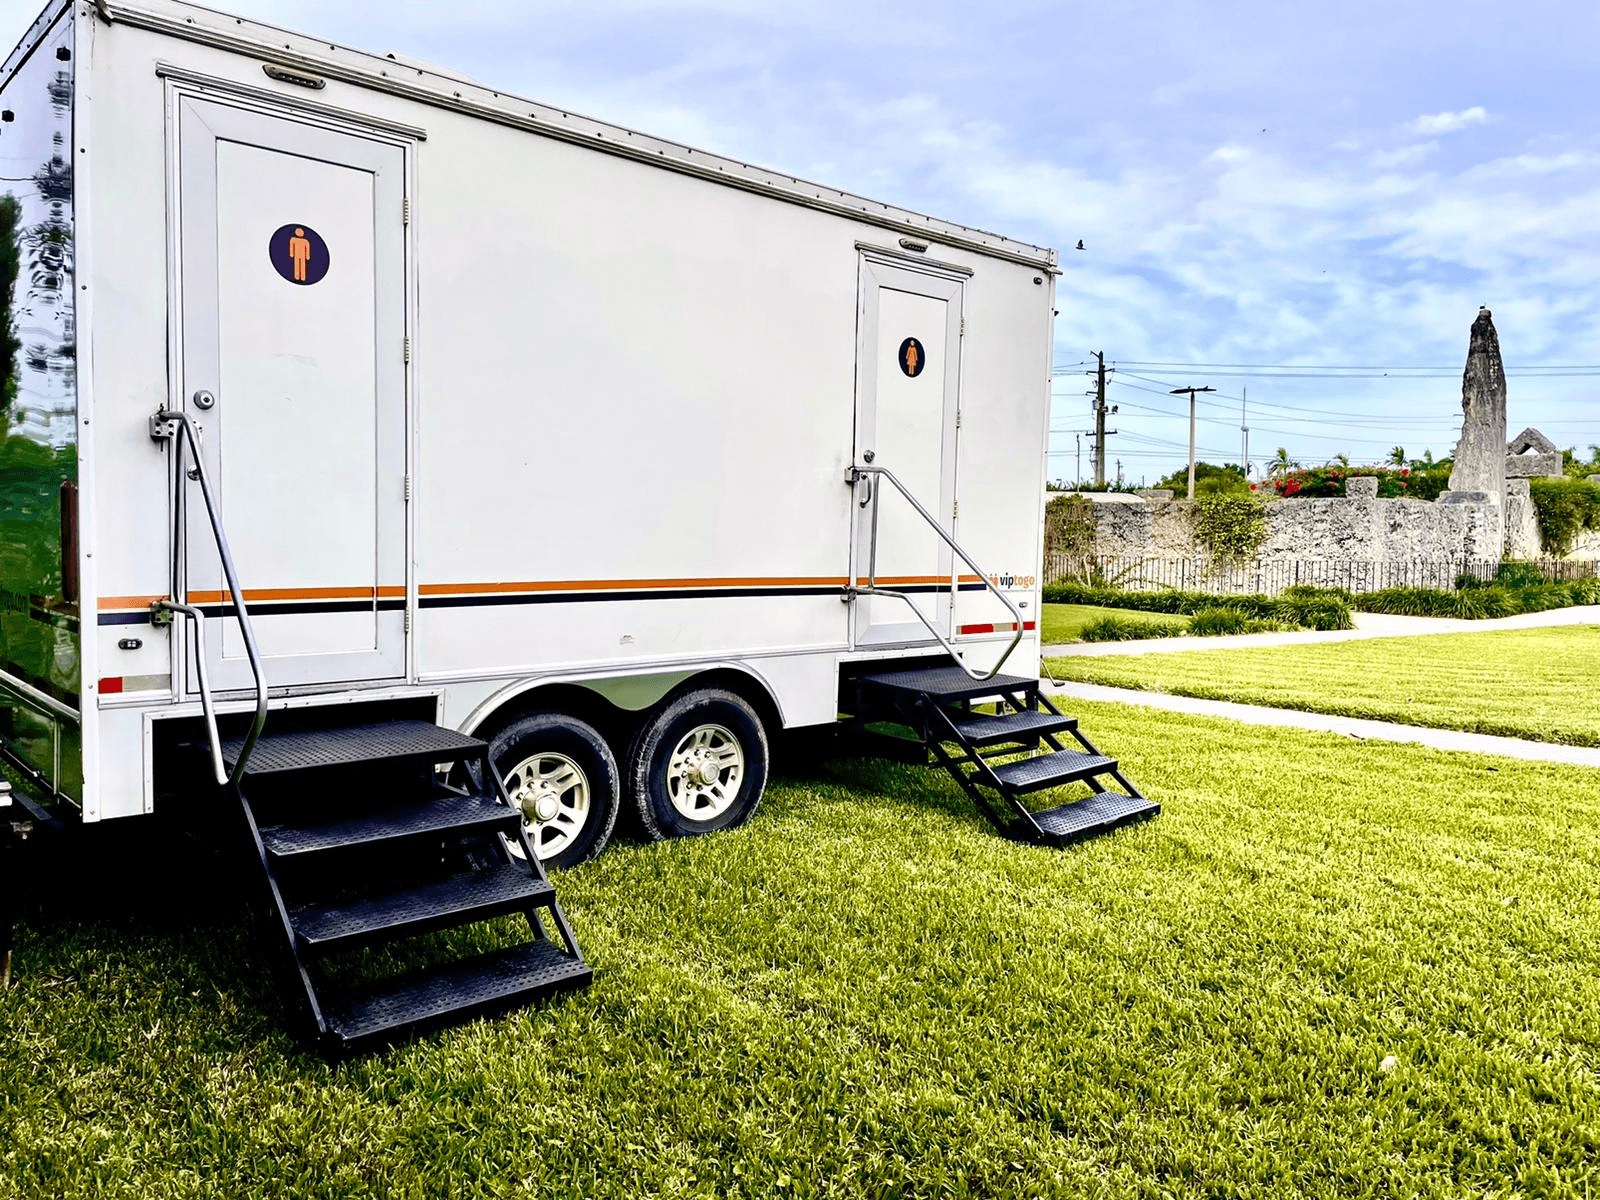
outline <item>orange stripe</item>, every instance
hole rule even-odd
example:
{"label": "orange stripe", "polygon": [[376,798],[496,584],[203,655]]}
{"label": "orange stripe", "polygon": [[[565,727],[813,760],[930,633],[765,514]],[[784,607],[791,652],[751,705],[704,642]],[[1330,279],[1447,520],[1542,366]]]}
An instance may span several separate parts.
{"label": "orange stripe", "polygon": [[[248,602],[335,600],[362,600],[378,598],[405,598],[405,587],[366,587],[353,588],[322,587],[318,588],[244,589],[244,599]],[[188,602],[195,604],[219,604],[227,601],[228,593],[220,591],[188,592]]]}
{"label": "orange stripe", "polygon": [[[524,593],[760,587],[845,587],[849,579],[838,577],[712,577],[691,579],[596,579],[592,580],[493,582],[462,584],[423,584],[418,591],[423,596],[456,596]],[[400,586],[348,588],[332,587],[314,588],[245,589],[246,602],[269,602],[330,600],[387,599],[406,598],[406,589]],[[144,609],[164,595],[101,597],[100,610]],[[880,577],[877,582],[884,586],[935,585],[950,583],[949,575]],[[227,593],[220,591],[192,591],[187,594],[189,604],[221,604],[227,601]],[[980,576],[962,575],[958,583],[981,583]],[[857,582],[867,584],[865,576]]]}
{"label": "orange stripe", "polygon": [[100,611],[127,609],[148,609],[152,603],[168,598],[163,594],[146,596],[109,596],[100,598],[97,606]]}
{"label": "orange stripe", "polygon": [[821,586],[844,587],[848,580],[837,577],[766,577],[760,578],[729,577],[721,578],[666,580],[657,579],[617,580],[531,581],[523,582],[422,585],[419,589],[421,596],[455,596],[460,595],[584,591],[757,587],[780,586]]}
{"label": "orange stripe", "polygon": [[[375,589],[370,587],[354,588],[246,589],[244,594],[247,602],[355,599],[402,599],[406,597],[406,588],[402,586],[383,586]],[[146,596],[109,596],[100,598],[97,606],[100,611],[143,609],[167,597],[163,594]],[[227,593],[220,591],[192,591],[187,594],[187,602],[194,604],[218,604],[226,602]]]}

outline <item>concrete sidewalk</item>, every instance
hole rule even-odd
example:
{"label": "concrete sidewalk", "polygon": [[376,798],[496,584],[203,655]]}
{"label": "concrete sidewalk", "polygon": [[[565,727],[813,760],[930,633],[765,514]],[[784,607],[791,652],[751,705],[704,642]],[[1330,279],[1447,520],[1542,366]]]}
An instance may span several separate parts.
{"label": "concrete sidewalk", "polygon": [[1345,717],[1081,683],[1050,684],[1043,687],[1051,697],[1070,697],[1083,700],[1129,704],[1167,711],[1224,718],[1254,725],[1286,727],[1345,735],[1360,739],[1419,744],[1442,750],[1471,752],[1535,761],[1600,768],[1600,748],[1575,746]]}
{"label": "concrete sidewalk", "polygon": [[1347,631],[1304,631],[1197,638],[1193,637],[1153,638],[1127,642],[1058,644],[1041,648],[1045,657],[1116,656],[1177,653],[1206,650],[1305,644],[1454,633],[1540,628],[1579,625],[1600,625],[1600,606],[1580,606],[1495,619],[1468,620],[1361,613],[1352,614],[1357,627]]}

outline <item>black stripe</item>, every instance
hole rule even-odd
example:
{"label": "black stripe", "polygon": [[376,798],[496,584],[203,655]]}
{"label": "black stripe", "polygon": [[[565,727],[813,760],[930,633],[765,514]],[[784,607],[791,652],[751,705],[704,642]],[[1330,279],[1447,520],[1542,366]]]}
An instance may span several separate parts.
{"label": "black stripe", "polygon": [[777,596],[834,596],[843,594],[843,585],[792,587],[626,590],[595,592],[554,592],[422,597],[419,603],[422,608],[451,608],[512,605],[642,600],[667,598],[686,599],[720,598],[744,596],[772,597]]}
{"label": "black stripe", "polygon": [[[490,594],[422,597],[419,603],[421,608],[436,609],[538,604],[631,601],[654,599],[693,599],[750,597],[834,596],[843,594],[843,585],[661,589]],[[375,607],[372,600],[345,601],[253,603],[248,609],[254,616],[369,612]],[[149,611],[101,613],[98,618],[99,626],[144,625],[150,622]],[[884,585],[907,594],[949,593],[949,585],[923,584],[919,585]],[[235,612],[231,605],[197,605],[207,617],[233,617]],[[376,600],[376,611],[404,611],[406,601],[402,598]],[[983,590],[986,585],[979,583],[962,583],[958,590],[965,592]]]}
{"label": "black stripe", "polygon": [[[368,600],[260,603],[248,605],[251,616],[264,616],[308,613],[312,614],[383,611],[403,611],[407,602],[402,598],[388,598],[375,601]],[[97,624],[104,626],[146,624],[150,623],[150,613],[145,611],[126,613],[101,613]],[[229,605],[196,605],[206,617],[234,617],[235,607]]]}
{"label": "black stripe", "polygon": [[[696,599],[741,597],[838,596],[843,594],[843,585],[816,586],[708,588],[698,589],[649,589],[608,591],[483,594],[464,596],[434,596],[421,598],[419,607],[432,609],[540,604],[628,601],[659,599]],[[949,585],[926,584],[922,585],[885,585],[896,591],[911,594],[949,593]],[[960,584],[960,591],[983,590],[985,584]]]}

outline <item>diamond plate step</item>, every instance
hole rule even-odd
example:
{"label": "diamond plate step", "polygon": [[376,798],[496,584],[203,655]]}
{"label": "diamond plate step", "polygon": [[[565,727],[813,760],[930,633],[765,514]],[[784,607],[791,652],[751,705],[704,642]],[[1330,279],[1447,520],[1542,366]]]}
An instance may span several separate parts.
{"label": "diamond plate step", "polygon": [[[425,721],[393,721],[328,729],[265,733],[258,741],[247,763],[246,778],[319,768],[371,764],[400,765],[457,762],[483,752],[484,742]],[[235,738],[223,742],[223,757],[230,770],[235,767],[245,739]]]}
{"label": "diamond plate step", "polygon": [[1037,791],[1116,770],[1117,760],[1100,755],[1071,751],[1058,751],[991,767],[995,775],[1005,785],[1020,793]]}
{"label": "diamond plate step", "polygon": [[955,666],[938,666],[876,673],[859,677],[857,682],[867,690],[912,697],[925,696],[937,703],[993,698],[1006,694],[1026,693],[1030,695],[1038,690],[1038,680],[1001,674],[983,682],[976,681],[963,670]]}
{"label": "diamond plate step", "polygon": [[373,985],[331,998],[326,1009],[330,1029],[342,1052],[356,1052],[376,1047],[428,1029],[514,1008],[551,994],[585,986],[592,981],[592,969],[549,942],[534,942],[457,961],[443,968]]}
{"label": "diamond plate step", "polygon": [[1118,793],[1101,793],[1052,809],[1030,814],[1049,844],[1059,846],[1086,839],[1126,825],[1150,819],[1160,814],[1161,806],[1154,802]]}
{"label": "diamond plate step", "polygon": [[999,714],[971,713],[951,714],[951,720],[959,734],[973,746],[980,747],[1012,741],[1030,741],[1042,735],[1069,732],[1077,727],[1077,719],[1040,711],[1024,711]]}
{"label": "diamond plate step", "polygon": [[361,845],[389,844],[430,835],[487,833],[501,830],[513,835],[522,817],[517,811],[484,796],[451,796],[417,804],[409,804],[313,826],[272,826],[261,829],[262,842],[270,855],[279,860]]}
{"label": "diamond plate step", "polygon": [[320,953],[405,937],[526,910],[549,902],[555,894],[552,885],[535,877],[524,864],[512,863],[381,895],[341,903],[308,905],[290,913],[290,922],[303,948]]}

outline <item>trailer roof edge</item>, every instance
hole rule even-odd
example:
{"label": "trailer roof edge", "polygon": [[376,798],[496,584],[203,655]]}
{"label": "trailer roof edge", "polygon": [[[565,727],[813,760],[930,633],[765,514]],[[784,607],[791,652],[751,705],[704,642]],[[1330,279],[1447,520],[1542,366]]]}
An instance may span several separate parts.
{"label": "trailer roof edge", "polygon": [[1059,274],[1057,251],[917,213],[727,157],[703,151],[425,69],[178,0],[147,0],[142,5],[116,0],[92,0],[101,20],[155,31],[347,83],[442,108],[450,109],[566,142],[842,216],[941,244]]}
{"label": "trailer roof edge", "polygon": [[8,81],[27,59],[64,12],[72,7],[73,0],[51,0],[30,25],[0,66],[0,82]]}

